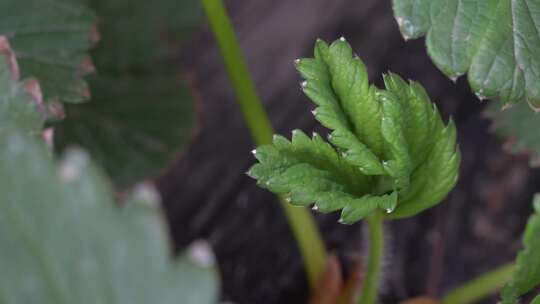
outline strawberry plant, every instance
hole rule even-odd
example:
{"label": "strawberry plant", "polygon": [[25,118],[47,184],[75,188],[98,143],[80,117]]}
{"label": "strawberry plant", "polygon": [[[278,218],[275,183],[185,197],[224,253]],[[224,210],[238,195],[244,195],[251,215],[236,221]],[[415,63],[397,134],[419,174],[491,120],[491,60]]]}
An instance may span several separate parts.
{"label": "strawberry plant", "polygon": [[[358,303],[376,303],[384,248],[383,219],[410,217],[441,202],[458,180],[460,154],[456,144],[456,130],[452,120],[446,126],[422,86],[414,82],[408,83],[395,74],[384,75],[384,89],[369,85],[365,65],[354,53],[343,37],[330,45],[320,40],[316,43],[314,57],[295,61],[297,68],[305,80],[301,84],[302,90],[318,106],[312,113],[321,124],[330,130],[327,141],[320,135],[314,132],[311,138],[300,130],[293,130],[291,141],[280,135],[274,135],[272,142],[268,143],[271,128],[263,115],[258,114],[263,123],[257,126],[256,116],[249,111],[261,112],[259,102],[248,75],[224,8],[220,1],[207,0],[203,2],[249,127],[256,142],[263,145],[252,151],[258,162],[246,173],[257,180],[258,185],[280,195],[284,201],[297,206],[309,206],[322,213],[341,211],[340,223],[350,224],[366,218],[369,231],[369,249],[367,267]],[[469,77],[480,98],[497,97],[507,103],[517,95],[534,108],[536,102],[534,73],[515,62],[519,83],[509,88],[500,81],[509,74],[505,69],[510,65],[503,60],[492,60],[496,72],[481,65],[498,55],[486,51],[492,41],[475,36],[480,29],[484,30],[487,21],[493,28],[489,32],[499,44],[508,41],[506,31],[497,31],[496,17],[506,16],[509,8],[503,4],[487,4],[491,15],[470,26],[471,20],[463,17],[465,24],[460,26],[459,38],[444,40],[446,19],[462,20],[457,15],[471,12],[460,6],[453,14],[445,14],[445,8],[452,4],[394,0],[394,8],[398,22],[405,35],[417,37],[429,31],[428,46],[432,56],[439,67],[453,79],[471,69]],[[509,277],[514,268],[506,265],[448,293],[443,303],[470,303],[490,293]],[[524,263],[520,254],[514,278],[503,293],[503,302],[510,303],[537,283],[534,266],[526,281],[527,287],[515,282]],[[320,273],[309,269],[317,267],[310,263],[309,241],[304,238],[293,217],[289,217],[304,257],[312,285]],[[482,17],[485,12],[477,2],[465,3]],[[527,228],[525,246],[531,246],[531,237],[533,228]],[[448,53],[447,40],[458,45]],[[309,226],[304,226],[306,234],[318,234]],[[539,253],[529,253],[528,259],[538,258]],[[453,58],[452,63],[445,62],[446,58]],[[442,34],[432,34],[436,30],[441,30]],[[445,18],[428,17],[441,15]]]}
{"label": "strawberry plant", "polygon": [[360,59],[354,57],[351,47],[343,38],[329,45],[322,41],[317,41],[314,58],[302,59],[297,62],[297,68],[306,80],[302,84],[302,89],[318,106],[313,112],[317,120],[332,131],[328,136],[329,144],[316,133],[310,138],[299,130],[294,130],[291,142],[281,136],[275,136],[272,145],[258,147],[254,152],[259,164],[254,165],[248,173],[263,187],[277,193],[285,194],[288,202],[299,206],[313,205],[313,209],[323,212],[341,211],[340,221],[349,225],[367,217],[370,230],[370,251],[368,271],[361,297],[361,303],[375,303],[383,248],[382,222],[383,218],[398,218],[412,216],[440,202],[454,186],[458,177],[460,154],[456,147],[456,133],[452,120],[445,126],[436,107],[432,104],[423,88],[417,83],[407,83],[396,74],[384,75],[385,86],[384,90],[369,85],[365,66]]}
{"label": "strawberry plant", "polygon": [[[197,1],[175,1],[43,0],[4,0],[0,2],[0,243],[0,303],[216,303],[219,294],[214,255],[205,242],[196,242],[173,258],[153,179],[164,171],[191,138],[195,125],[192,84],[178,55],[203,16]],[[302,78],[301,90],[316,105],[311,114],[326,131],[309,133],[294,128],[290,137],[275,134],[249,72],[224,5],[221,0],[201,0],[202,7],[218,45],[240,109],[256,148],[252,152],[256,161],[246,173],[261,187],[277,195],[301,256],[314,303],[378,303],[388,255],[387,222],[412,217],[441,203],[457,184],[462,159],[454,120],[445,120],[422,85],[390,72],[383,75],[381,88],[369,83],[367,67],[344,37],[329,43],[319,39],[315,44],[313,57],[295,60],[295,66]],[[538,165],[540,150],[535,112],[540,108],[540,4],[531,0],[452,0],[446,1],[392,0],[394,16],[405,39],[426,36],[427,51],[436,66],[453,81],[465,74],[477,98],[498,100],[485,112],[494,122],[496,132],[513,140],[513,152],[531,152],[531,165]],[[540,304],[540,195],[536,196],[522,239],[522,245],[515,261],[486,273],[446,293],[441,299],[409,299],[406,303],[468,304],[500,291],[501,304],[515,304],[530,299],[532,304]],[[338,223],[350,225],[364,221],[367,229],[367,258],[344,276],[337,256],[328,253],[314,218],[307,207],[321,213],[339,213]]]}

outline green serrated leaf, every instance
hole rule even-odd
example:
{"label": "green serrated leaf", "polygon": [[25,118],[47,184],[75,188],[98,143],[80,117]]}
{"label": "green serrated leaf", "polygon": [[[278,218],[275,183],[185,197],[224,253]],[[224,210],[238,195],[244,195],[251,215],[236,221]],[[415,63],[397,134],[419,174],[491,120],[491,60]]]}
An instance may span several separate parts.
{"label": "green serrated leaf", "polygon": [[[14,55],[6,38],[0,35],[0,133],[6,132],[15,128],[30,133],[36,134],[40,132],[43,124],[42,118],[36,109],[41,102],[39,88],[37,82],[30,80],[26,84],[19,82],[19,69]],[[36,93],[31,95],[28,91]]]}
{"label": "green serrated leaf", "polygon": [[104,179],[90,163],[87,154],[77,151],[68,152],[59,166],[55,165],[48,155],[48,151],[44,145],[18,131],[0,133],[0,176],[3,181],[0,186],[0,266],[2,273],[0,280],[0,301],[7,303],[175,303],[216,303],[216,278],[214,270],[206,265],[197,264],[185,258],[172,263],[163,221],[156,209],[142,205],[158,204],[141,197],[135,198],[136,203],[128,202],[121,208],[112,199],[112,193]]}
{"label": "green serrated leaf", "polygon": [[82,0],[100,17],[99,26],[102,38],[100,42],[92,52],[93,58],[99,72],[112,76],[124,76],[128,73],[135,74],[145,74],[149,70],[166,69],[179,54],[182,43],[195,28],[199,26],[202,18],[202,12],[199,1],[191,0],[175,1],[171,0],[137,1]]}
{"label": "green serrated leaf", "polygon": [[[512,304],[517,303],[518,298],[540,284],[540,238],[538,237],[540,234],[540,196],[538,193],[533,200],[535,214],[531,216],[527,224],[522,240],[524,248],[517,255],[515,269],[511,281],[501,290],[502,304]],[[536,298],[533,302],[539,300]]]}
{"label": "green serrated leaf", "polygon": [[507,146],[511,152],[516,154],[523,153],[528,153],[531,157],[531,165],[537,166],[540,159],[540,137],[537,131],[540,126],[540,114],[532,111],[524,104],[516,104],[501,111],[499,106],[495,104],[491,104],[484,113],[493,120],[492,129],[495,133],[507,139]]}
{"label": "green serrated leaf", "polygon": [[540,2],[531,0],[520,0],[516,1],[506,0],[451,0],[447,1],[407,0],[393,0],[394,15],[405,38],[416,38],[425,35],[428,53],[439,69],[452,79],[467,73],[470,85],[479,97],[498,99],[505,103],[527,102],[533,109],[540,108],[540,55],[540,14]]}
{"label": "green serrated leaf", "polygon": [[314,208],[326,213],[342,209],[341,222],[354,223],[380,208],[394,217],[411,216],[441,201],[454,186],[457,180],[460,156],[456,146],[456,134],[453,122],[445,126],[437,110],[419,84],[407,83],[394,73],[385,76],[385,91],[368,85],[366,70],[361,60],[355,57],[349,45],[343,38],[329,45],[319,40],[315,47],[315,57],[297,61],[297,68],[306,80],[302,85],[304,92],[318,107],[314,110],[315,118],[331,131],[328,143],[316,134],[310,139],[300,131],[294,131],[291,142],[280,136],[275,136],[272,145],[259,147],[254,152],[259,162],[247,173],[258,181],[259,185],[274,192],[285,194],[292,204],[304,206],[314,204]]}
{"label": "green serrated leaf", "polygon": [[67,119],[57,125],[56,141],[59,152],[71,145],[78,145],[87,149],[98,163],[102,165],[120,188],[125,188],[142,179],[155,177],[165,170],[190,140],[195,127],[195,116],[192,96],[187,84],[178,78],[180,67],[176,64],[182,37],[199,24],[200,16],[199,2],[194,0],[184,1],[159,0],[150,2],[144,1],[126,1],[86,0],[87,4],[100,16],[101,41],[92,52],[92,57],[97,66],[98,76],[88,78],[93,97],[89,104],[66,106]]}
{"label": "green serrated leaf", "polygon": [[87,51],[97,38],[95,30],[95,16],[91,11],[82,5],[80,0],[75,1],[57,0],[2,0],[0,4],[0,34],[8,37],[19,63],[22,77],[35,77],[40,81],[45,101],[58,99],[65,102],[81,102],[89,98],[89,91],[86,83],[82,77],[87,73],[92,71],[92,66],[88,59]]}
{"label": "green serrated leaf", "polygon": [[193,108],[188,91],[184,84],[172,78],[163,77],[125,78],[118,79],[102,76],[90,77],[91,87],[94,93],[91,103],[66,107],[67,118],[60,123],[55,133],[56,148],[60,151],[71,145],[77,145],[86,148],[97,162],[104,167],[108,175],[112,177],[118,187],[125,188],[145,178],[154,177],[161,173],[174,159],[183,146],[189,141],[193,126]]}

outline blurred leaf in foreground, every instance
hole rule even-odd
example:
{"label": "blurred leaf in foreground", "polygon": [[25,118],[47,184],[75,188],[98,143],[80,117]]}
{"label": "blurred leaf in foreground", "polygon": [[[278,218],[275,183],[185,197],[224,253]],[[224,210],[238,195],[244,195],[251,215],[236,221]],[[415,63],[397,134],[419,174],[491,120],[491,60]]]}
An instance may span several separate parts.
{"label": "blurred leaf in foreground", "polygon": [[169,303],[206,304],[215,303],[217,292],[216,275],[210,250],[200,245],[192,248],[189,254],[175,261],[171,258],[163,221],[156,207],[157,194],[150,188],[140,186],[121,208],[112,200],[113,194],[104,177],[92,166],[86,153],[72,150],[66,153],[60,165],[55,164],[44,142],[33,134],[38,132],[40,121],[32,98],[41,94],[37,83],[25,93],[18,79],[16,62],[6,44],[0,52],[0,116],[3,120],[0,129],[0,227],[0,303],[130,303]]}
{"label": "blurred leaf in foreground", "polygon": [[5,303],[189,303],[197,304],[214,303],[216,296],[216,275],[209,258],[197,259],[182,258],[177,261],[171,260],[163,221],[156,208],[149,206],[158,203],[150,201],[142,195],[133,198],[120,208],[111,198],[112,193],[102,177],[89,163],[88,155],[80,151],[67,152],[62,163],[57,167],[48,156],[47,149],[32,138],[17,132],[0,134],[0,193],[0,266],[2,273],[0,280],[0,299]]}

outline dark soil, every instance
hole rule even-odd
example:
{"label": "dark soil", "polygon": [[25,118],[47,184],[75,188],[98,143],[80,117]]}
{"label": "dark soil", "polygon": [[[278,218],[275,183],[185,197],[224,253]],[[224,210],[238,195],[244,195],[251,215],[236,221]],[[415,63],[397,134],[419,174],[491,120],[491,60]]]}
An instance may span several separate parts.
{"label": "dark soil", "polygon": [[[304,56],[311,56],[313,43],[318,37],[331,41],[344,35],[367,65],[372,81],[381,85],[381,74],[389,70],[422,83],[447,119],[451,115],[458,126],[458,136],[463,158],[459,184],[439,206],[410,219],[391,222],[388,226],[388,249],[382,291],[383,303],[393,303],[406,298],[423,294],[436,296],[481,273],[511,260],[519,246],[519,236],[532,209],[530,203],[534,192],[539,190],[540,175],[538,171],[529,169],[527,156],[511,156],[505,152],[501,141],[490,133],[490,122],[481,116],[485,103],[480,103],[470,91],[465,79],[459,79],[456,86],[436,68],[427,56],[423,39],[406,42],[401,38],[388,0],[347,1],[343,0],[245,1],[227,1],[234,25],[257,86],[273,124],[279,133],[288,135],[292,129],[299,128],[309,132],[318,128],[310,112],[313,106],[299,89],[299,77],[294,69],[293,59]],[[250,152],[254,147],[236,103],[211,33],[205,26],[196,34],[183,58],[199,95],[198,109],[200,125],[192,145],[159,181],[176,248],[180,250],[195,239],[208,239],[216,253],[222,280],[222,300],[248,304],[281,303],[305,303],[308,296],[306,279],[295,243],[278,203],[273,195],[257,187],[254,181],[243,173],[255,162]],[[347,265],[355,255],[363,255],[365,245],[361,224],[346,226],[337,223],[337,216],[315,214],[329,250],[339,254]],[[484,303],[495,303],[494,297]]]}

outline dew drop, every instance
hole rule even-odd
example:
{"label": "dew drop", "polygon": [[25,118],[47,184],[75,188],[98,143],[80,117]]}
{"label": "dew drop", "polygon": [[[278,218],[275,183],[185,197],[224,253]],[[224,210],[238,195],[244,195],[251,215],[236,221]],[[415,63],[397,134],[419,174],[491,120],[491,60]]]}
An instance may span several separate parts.
{"label": "dew drop", "polygon": [[298,65],[299,64],[301,60],[299,59],[295,59],[294,62],[295,65]]}
{"label": "dew drop", "polygon": [[257,153],[256,149],[254,149],[250,152],[254,155]]}
{"label": "dew drop", "polygon": [[344,218],[340,218],[338,221],[338,223],[343,224],[346,222],[342,219]]}
{"label": "dew drop", "polygon": [[317,205],[313,205],[312,210],[317,211],[319,208]]}
{"label": "dew drop", "polygon": [[342,35],[339,39],[340,41],[345,42],[346,40]]}
{"label": "dew drop", "polygon": [[306,87],[308,83],[307,81],[302,81],[301,83],[301,87],[303,88],[307,88]]}
{"label": "dew drop", "polygon": [[317,114],[317,110],[315,109],[316,110],[312,110],[311,112],[315,117]]}

